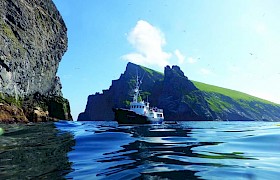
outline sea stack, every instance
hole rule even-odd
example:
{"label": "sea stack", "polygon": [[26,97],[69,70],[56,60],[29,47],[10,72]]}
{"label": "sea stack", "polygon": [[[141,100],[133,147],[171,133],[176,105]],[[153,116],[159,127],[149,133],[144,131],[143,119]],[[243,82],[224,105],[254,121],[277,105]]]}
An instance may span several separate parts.
{"label": "sea stack", "polygon": [[60,14],[52,0],[1,0],[0,3],[0,86],[0,121],[5,122],[38,122],[62,119],[71,120],[70,108],[68,100],[63,97],[61,90],[62,86],[59,78],[56,74],[58,69],[59,63],[67,49],[67,28]]}

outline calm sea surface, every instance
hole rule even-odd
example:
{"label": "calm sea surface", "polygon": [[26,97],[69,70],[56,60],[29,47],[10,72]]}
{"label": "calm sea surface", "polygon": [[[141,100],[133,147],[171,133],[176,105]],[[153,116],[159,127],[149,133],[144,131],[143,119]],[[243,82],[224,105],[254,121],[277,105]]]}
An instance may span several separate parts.
{"label": "calm sea surface", "polygon": [[4,130],[4,134],[0,135],[0,179],[128,179],[235,179],[280,179],[280,127],[278,122],[184,122],[174,125],[152,125],[120,126],[115,122],[75,122],[59,121],[61,122],[29,125],[8,125],[0,124]]}

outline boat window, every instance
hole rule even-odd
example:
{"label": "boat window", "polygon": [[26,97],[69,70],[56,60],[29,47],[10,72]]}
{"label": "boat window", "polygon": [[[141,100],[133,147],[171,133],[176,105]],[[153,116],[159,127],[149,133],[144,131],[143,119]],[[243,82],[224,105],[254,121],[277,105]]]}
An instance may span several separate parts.
{"label": "boat window", "polygon": [[157,114],[157,117],[162,117],[162,114]]}

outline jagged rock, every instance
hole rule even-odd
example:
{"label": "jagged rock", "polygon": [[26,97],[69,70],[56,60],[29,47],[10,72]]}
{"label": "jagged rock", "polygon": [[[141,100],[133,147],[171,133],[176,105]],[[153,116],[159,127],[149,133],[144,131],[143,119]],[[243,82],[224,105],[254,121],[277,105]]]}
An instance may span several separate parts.
{"label": "jagged rock", "polygon": [[[163,86],[162,88],[161,95],[159,98],[158,103],[165,111],[164,111],[166,119],[181,120],[181,119],[190,120],[204,119],[205,114],[209,114],[209,116],[212,116],[210,112],[206,109],[201,109],[202,106],[198,106],[199,112],[197,108],[195,112],[192,107],[186,102],[184,102],[184,97],[190,93],[198,90],[194,85],[184,74],[178,66],[172,66],[171,69],[168,65],[166,68],[165,66]],[[201,104],[208,105],[202,97],[201,100]]]}
{"label": "jagged rock", "polygon": [[30,96],[26,98],[25,99],[22,103],[22,107],[24,111],[26,116],[30,121],[35,122],[55,121],[60,120],[65,120],[72,119],[72,117],[69,110],[70,106],[68,100],[65,99],[59,96],[45,96],[38,93],[36,93],[32,96]]}
{"label": "jagged rock", "polygon": [[[36,92],[47,97],[62,97],[60,80],[56,75],[60,60],[67,49],[67,29],[63,20],[59,12],[56,8],[52,0],[1,0],[0,3],[0,73],[0,92],[3,97],[13,97],[17,100],[20,99],[23,101],[30,96],[33,96]],[[70,113],[70,109],[64,109],[66,113]]]}
{"label": "jagged rock", "polygon": [[38,107],[35,107],[35,109],[33,113],[34,113],[34,121],[37,122],[44,122],[48,120],[46,119],[48,118],[45,118],[49,116],[49,112],[47,111],[43,111],[42,108]]}
{"label": "jagged rock", "polygon": [[0,122],[10,123],[19,122],[24,122],[24,123],[28,122],[27,118],[26,118],[24,113],[22,109],[14,105],[10,105],[2,103],[0,103]]}

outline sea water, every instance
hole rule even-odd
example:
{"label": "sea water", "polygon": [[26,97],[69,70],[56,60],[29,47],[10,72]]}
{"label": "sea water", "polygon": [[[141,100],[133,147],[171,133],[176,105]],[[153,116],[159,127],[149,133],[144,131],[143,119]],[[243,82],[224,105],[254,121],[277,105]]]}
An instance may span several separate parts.
{"label": "sea water", "polygon": [[75,122],[59,121],[61,122],[26,125],[13,124],[9,125],[0,124],[4,132],[0,137],[0,179],[216,179],[280,179],[280,127],[278,122],[181,122],[177,124],[161,125],[139,125],[121,126],[114,122]]}

